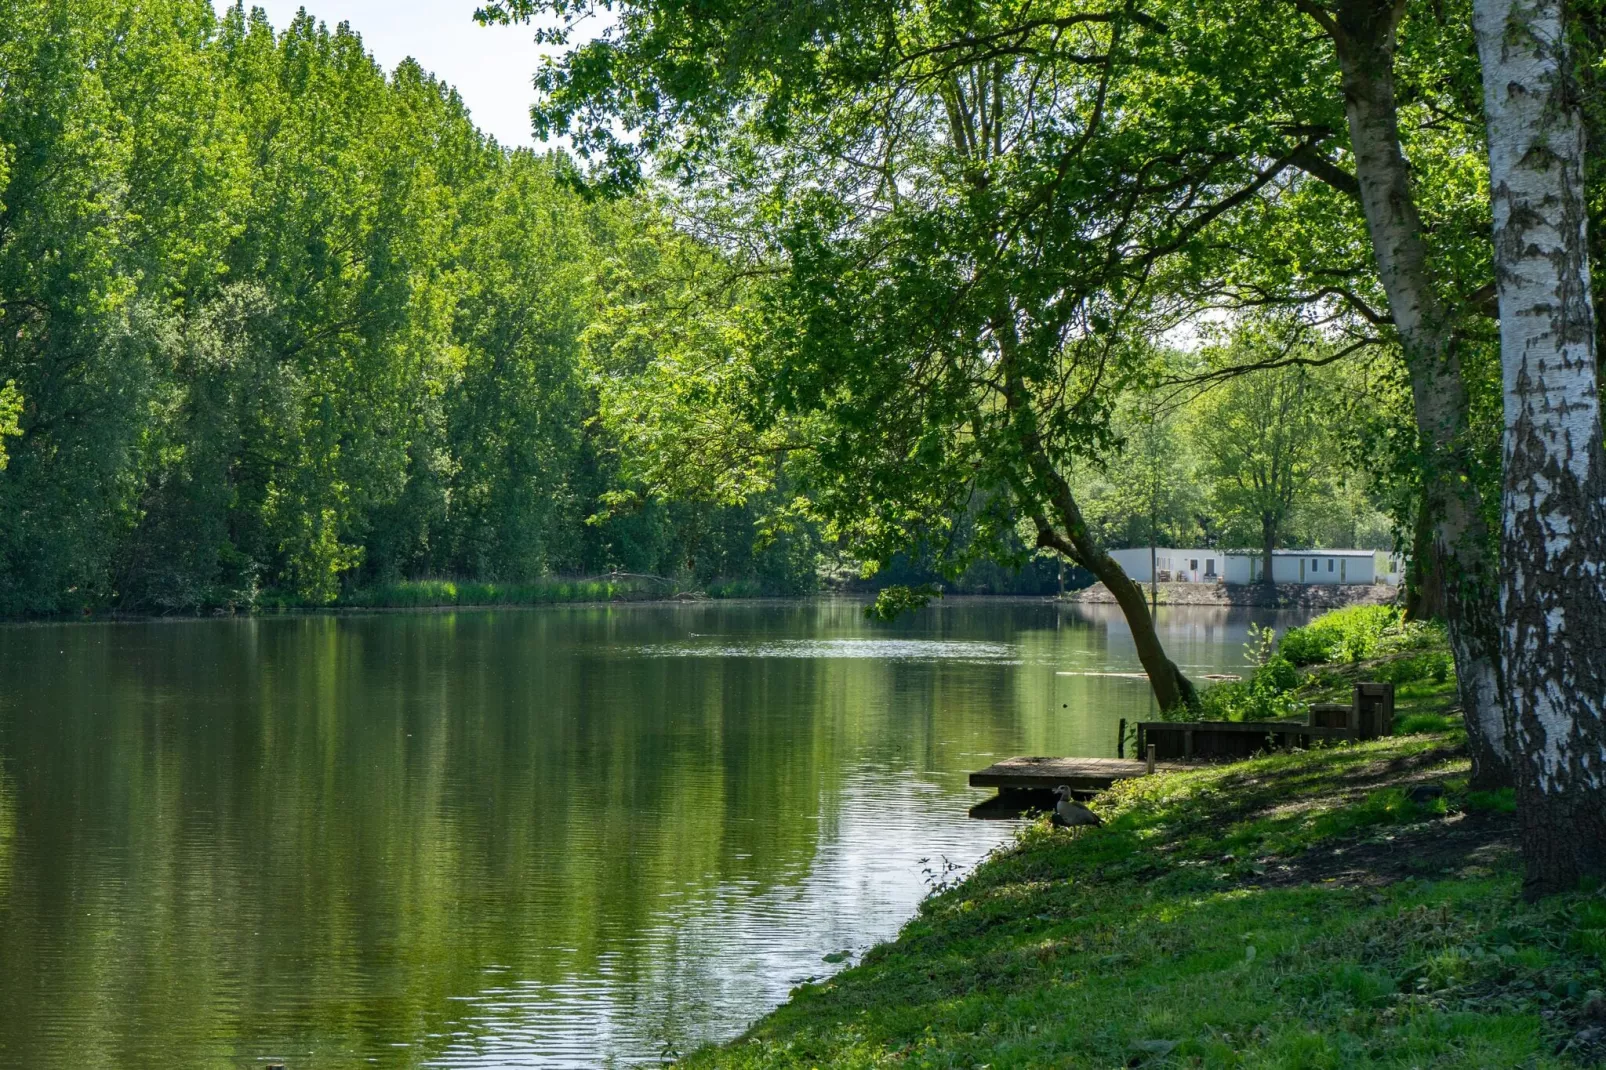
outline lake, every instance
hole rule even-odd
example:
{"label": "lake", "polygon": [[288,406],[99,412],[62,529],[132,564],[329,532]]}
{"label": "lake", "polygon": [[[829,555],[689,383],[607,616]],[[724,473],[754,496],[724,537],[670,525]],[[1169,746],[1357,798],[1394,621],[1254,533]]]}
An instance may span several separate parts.
{"label": "lake", "polygon": [[[1114,755],[1118,720],[1153,710],[1145,681],[1092,674],[1137,670],[1135,650],[1114,608],[982,599],[941,603],[891,625],[869,622],[853,601],[711,603],[0,627],[0,1068],[68,1068],[355,1067],[554,1067],[640,1064],[734,1035],[803,982],[842,967],[824,960],[893,937],[934,882],[967,868],[1012,834],[1013,823],[969,821],[966,773],[1013,754]],[[1173,657],[1194,675],[1239,669],[1249,622],[1275,619],[1265,612],[1161,608],[1161,632]]]}

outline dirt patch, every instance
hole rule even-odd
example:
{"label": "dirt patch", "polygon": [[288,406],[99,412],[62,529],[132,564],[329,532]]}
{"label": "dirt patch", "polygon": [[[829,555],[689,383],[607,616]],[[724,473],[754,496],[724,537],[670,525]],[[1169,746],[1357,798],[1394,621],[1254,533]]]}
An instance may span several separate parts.
{"label": "dirt patch", "polygon": [[1518,848],[1515,814],[1477,811],[1406,826],[1392,826],[1386,833],[1361,840],[1313,848],[1293,857],[1266,860],[1267,871],[1244,882],[1247,886],[1267,888],[1330,882],[1351,887],[1380,886],[1411,878],[1436,879],[1482,876],[1510,866]]}

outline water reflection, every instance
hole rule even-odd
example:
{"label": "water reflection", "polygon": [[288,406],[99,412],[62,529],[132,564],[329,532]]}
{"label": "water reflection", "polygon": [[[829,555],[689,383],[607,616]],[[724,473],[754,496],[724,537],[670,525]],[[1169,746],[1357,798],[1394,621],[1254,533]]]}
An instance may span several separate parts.
{"label": "water reflection", "polygon": [[[619,607],[0,628],[0,1067],[238,1067],[275,1057],[292,1066],[553,1066],[640,1062],[734,1033],[804,979],[832,971],[821,956],[885,939],[906,919],[944,858],[967,866],[1007,834],[1008,826],[966,821],[965,772],[1011,753],[1113,754],[1116,719],[1143,714],[1150,700],[1141,679],[1056,675],[1060,670],[1131,671],[1138,663],[1120,619],[1105,609],[997,602],[943,604],[892,626],[867,623],[855,604]],[[1249,615],[1192,609],[1161,616],[1172,655],[1198,673],[1238,667]]]}

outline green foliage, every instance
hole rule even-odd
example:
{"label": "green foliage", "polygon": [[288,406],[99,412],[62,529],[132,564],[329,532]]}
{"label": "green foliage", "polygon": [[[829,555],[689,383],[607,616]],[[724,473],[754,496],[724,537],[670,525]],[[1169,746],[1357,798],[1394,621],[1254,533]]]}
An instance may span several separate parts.
{"label": "green foliage", "polygon": [[[1282,637],[1278,648],[1281,655],[1294,664],[1302,666],[1325,662],[1355,662],[1395,653],[1429,647],[1442,642],[1442,626],[1423,622],[1407,622],[1397,605],[1353,606],[1327,613],[1303,627],[1292,629]],[[1449,669],[1438,652],[1424,656],[1398,672],[1414,672],[1442,681]],[[1420,676],[1399,677],[1399,682]]]}
{"label": "green foliage", "polygon": [[1439,712],[1412,712],[1417,699],[1427,698],[1434,706],[1442,695],[1453,690],[1454,666],[1441,625],[1405,621],[1397,606],[1354,606],[1325,613],[1304,626],[1289,630],[1279,641],[1271,629],[1252,629],[1244,650],[1256,667],[1247,680],[1216,683],[1201,691],[1198,705],[1187,713],[1190,718],[1250,721],[1304,717],[1310,703],[1323,692],[1334,692],[1341,701],[1347,701],[1353,678],[1337,668],[1365,660],[1364,678],[1396,683],[1400,732],[1447,731],[1456,723]]}
{"label": "green foliage", "polygon": [[[160,612],[328,603],[414,577],[454,575],[517,585],[553,573],[629,571],[757,578],[767,588],[810,589],[818,542],[805,516],[785,538],[772,537],[741,489],[714,502],[671,491],[656,506],[588,525],[607,502],[636,488],[643,442],[625,431],[590,341],[641,316],[630,288],[669,292],[690,243],[647,201],[590,205],[568,187],[569,159],[503,149],[475,129],[457,95],[409,60],[386,74],[345,24],[331,30],[304,13],[276,32],[260,12],[193,0],[14,1],[0,19],[0,207],[0,459],[0,615],[113,607]],[[632,350],[647,361],[675,359],[674,334],[638,333]]]}
{"label": "green foliage", "polygon": [[505,583],[474,581],[430,580],[397,581],[355,592],[341,600],[342,605],[367,608],[420,608],[446,606],[536,605],[543,604],[610,601],[654,597],[666,593],[662,585],[615,578],[574,579],[545,578],[536,581]]}
{"label": "green foliage", "polygon": [[1274,720],[1298,716],[1304,712],[1305,704],[1295,699],[1294,693],[1301,685],[1304,677],[1293,664],[1279,654],[1272,657],[1254,671],[1248,680],[1223,682],[1207,687],[1200,692],[1200,702],[1195,712],[1198,719],[1248,721]]}
{"label": "green foliage", "polygon": [[[1234,376],[1198,399],[1188,412],[1188,431],[1215,511],[1232,544],[1273,549],[1285,543],[1289,520],[1296,505],[1310,501],[1328,471],[1323,462],[1327,436],[1318,415],[1324,381],[1303,367],[1283,367]],[[1224,345],[1205,349],[1200,360],[1212,371],[1296,357],[1319,358],[1319,346],[1304,337],[1303,326],[1250,321],[1240,324]]]}
{"label": "green foliage", "polygon": [[872,603],[865,608],[866,615],[879,620],[891,620],[906,612],[922,608],[935,598],[941,597],[940,589],[931,583],[915,587],[900,585],[890,585],[882,589]]}
{"label": "green foliage", "polygon": [[0,389],[0,471],[5,468],[9,460],[5,445],[5,438],[21,434],[19,419],[23,409],[23,401],[14,381],[7,381]]}

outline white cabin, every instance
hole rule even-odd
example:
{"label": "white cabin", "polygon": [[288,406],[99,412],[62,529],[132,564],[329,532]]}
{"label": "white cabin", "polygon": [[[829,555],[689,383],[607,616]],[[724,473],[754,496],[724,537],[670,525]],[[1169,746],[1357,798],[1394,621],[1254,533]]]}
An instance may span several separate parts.
{"label": "white cabin", "polygon": [[[1183,582],[1249,584],[1262,581],[1264,558],[1262,551],[1170,548],[1154,548],[1152,555],[1159,582]],[[1377,553],[1369,550],[1331,549],[1327,550],[1277,550],[1273,552],[1273,579],[1278,583],[1369,585],[1377,582]],[[1149,583],[1151,578],[1151,548],[1143,547],[1109,551],[1134,582]]]}
{"label": "white cabin", "polygon": [[[1197,582],[1212,583],[1223,582],[1229,556],[1227,551],[1207,549],[1185,549],[1160,547],[1153,550],[1154,566],[1158,571],[1158,582]],[[1151,578],[1151,548],[1144,547],[1109,551],[1110,555],[1119,563],[1131,579],[1140,583],[1148,583]]]}

